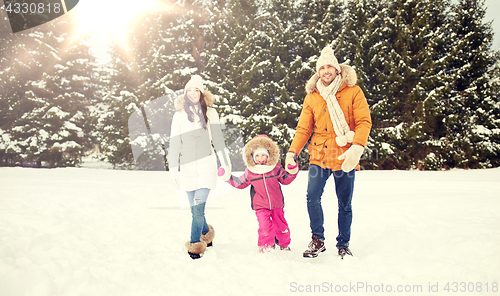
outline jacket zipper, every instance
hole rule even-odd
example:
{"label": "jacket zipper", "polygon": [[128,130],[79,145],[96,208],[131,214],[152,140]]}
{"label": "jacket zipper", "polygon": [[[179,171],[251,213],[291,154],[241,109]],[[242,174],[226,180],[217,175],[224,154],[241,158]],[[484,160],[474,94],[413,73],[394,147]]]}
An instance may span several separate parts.
{"label": "jacket zipper", "polygon": [[269,193],[267,186],[265,175],[266,174],[263,174],[263,178],[264,186],[266,190],[267,195],[269,203],[269,207],[270,211],[272,209],[271,205],[271,201]]}

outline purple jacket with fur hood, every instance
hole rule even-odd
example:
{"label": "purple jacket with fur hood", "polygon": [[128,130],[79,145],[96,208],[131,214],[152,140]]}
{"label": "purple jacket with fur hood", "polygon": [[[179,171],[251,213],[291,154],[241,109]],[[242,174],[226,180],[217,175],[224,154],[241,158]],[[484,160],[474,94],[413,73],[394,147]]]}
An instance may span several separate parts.
{"label": "purple jacket with fur hood", "polygon": [[[290,174],[278,163],[280,156],[279,148],[275,142],[265,135],[259,135],[248,142],[243,149],[243,159],[247,167],[243,175],[238,178],[232,175],[227,182],[234,187],[238,189],[242,189],[251,185],[250,196],[251,194],[251,205],[253,210],[283,208],[284,206],[284,198],[280,184],[287,185],[291,183],[296,178],[297,174]],[[269,155],[267,165],[256,165],[253,159],[253,151],[261,147],[268,149]]]}

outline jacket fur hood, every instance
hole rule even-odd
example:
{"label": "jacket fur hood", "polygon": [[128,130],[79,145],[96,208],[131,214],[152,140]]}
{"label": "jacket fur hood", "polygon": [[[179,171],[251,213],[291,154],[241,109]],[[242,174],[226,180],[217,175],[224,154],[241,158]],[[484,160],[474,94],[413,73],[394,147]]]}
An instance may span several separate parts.
{"label": "jacket fur hood", "polygon": [[[347,87],[351,87],[356,85],[357,83],[357,74],[356,72],[351,66],[343,64],[340,64],[342,81],[343,80],[347,85]],[[317,81],[321,78],[320,77],[318,73],[315,73],[307,82],[305,87],[307,94],[313,93],[313,92],[317,91],[316,86]]]}
{"label": "jacket fur hood", "polygon": [[[258,135],[251,140],[244,146],[243,153],[243,160],[248,169],[252,172],[258,174],[264,174],[272,170],[277,164],[280,158],[280,150],[277,144],[266,135]],[[269,153],[267,165],[256,165],[253,159],[252,152],[261,147],[266,149]]]}
{"label": "jacket fur hood", "polygon": [[[215,101],[214,95],[208,90],[205,90],[203,93],[204,98],[205,102],[208,107],[212,107]],[[180,111],[184,109],[185,100],[184,99],[184,93],[176,98],[174,103],[175,109],[176,111]]]}

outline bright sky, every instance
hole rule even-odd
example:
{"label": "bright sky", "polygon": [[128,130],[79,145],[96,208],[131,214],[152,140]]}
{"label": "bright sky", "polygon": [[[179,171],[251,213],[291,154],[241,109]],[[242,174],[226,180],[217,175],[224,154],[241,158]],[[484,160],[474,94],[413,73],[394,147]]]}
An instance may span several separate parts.
{"label": "bright sky", "polygon": [[96,55],[105,61],[107,57],[106,51],[109,41],[116,38],[119,42],[124,43],[126,38],[126,32],[129,27],[134,25],[135,20],[141,13],[153,10],[166,10],[170,9],[173,2],[168,1],[152,0],[129,1],[119,0],[81,0],[75,8],[69,13],[74,13],[80,23],[76,31],[79,34],[89,34],[92,36],[90,42]]}
{"label": "bright sky", "polygon": [[493,30],[495,34],[495,37],[493,41],[493,49],[500,50],[500,0],[485,0],[485,4],[487,8],[485,17],[486,21],[493,21],[492,26]]}

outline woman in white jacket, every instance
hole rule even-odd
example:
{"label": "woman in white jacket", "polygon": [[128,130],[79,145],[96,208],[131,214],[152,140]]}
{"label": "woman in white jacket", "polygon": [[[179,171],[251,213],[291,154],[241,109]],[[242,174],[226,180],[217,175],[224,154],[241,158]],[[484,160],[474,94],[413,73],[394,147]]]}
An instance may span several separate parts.
{"label": "woman in white jacket", "polygon": [[214,235],[214,230],[212,226],[207,224],[205,217],[205,204],[211,189],[215,188],[217,177],[217,160],[214,150],[214,146],[222,166],[230,173],[230,163],[221,128],[218,114],[212,106],[214,102],[214,97],[209,91],[204,89],[202,78],[195,74],[186,85],[183,94],[176,99],[175,104],[176,112],[173,116],[168,157],[169,170],[175,187],[187,192],[191,208],[192,215],[191,240],[185,244],[192,259],[200,258],[208,246],[212,246]]}

